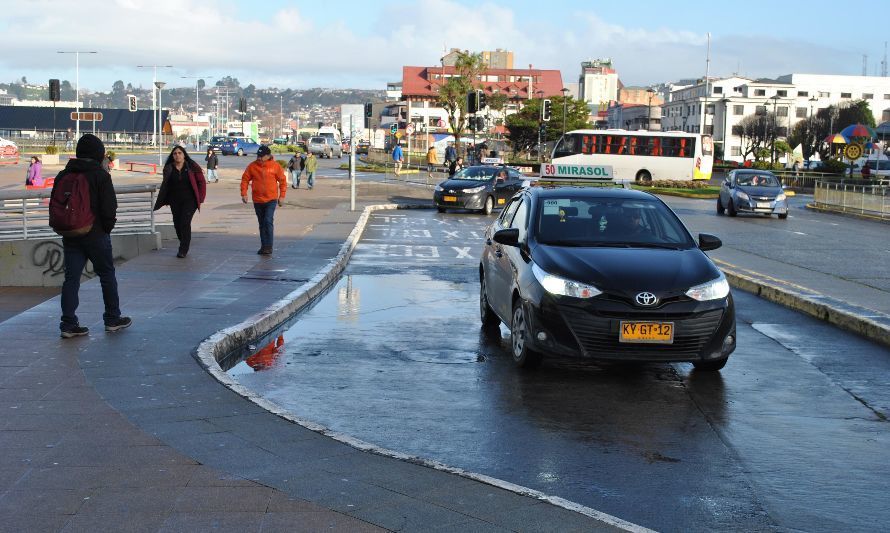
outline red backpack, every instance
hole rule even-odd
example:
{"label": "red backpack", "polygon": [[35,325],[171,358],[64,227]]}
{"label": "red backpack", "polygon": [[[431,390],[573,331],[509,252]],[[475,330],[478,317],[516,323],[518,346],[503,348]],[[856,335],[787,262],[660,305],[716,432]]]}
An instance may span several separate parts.
{"label": "red backpack", "polygon": [[69,173],[57,178],[54,184],[49,203],[49,224],[56,233],[64,237],[77,237],[85,235],[91,230],[96,218],[91,208],[91,200],[89,182],[87,176],[81,173]]}

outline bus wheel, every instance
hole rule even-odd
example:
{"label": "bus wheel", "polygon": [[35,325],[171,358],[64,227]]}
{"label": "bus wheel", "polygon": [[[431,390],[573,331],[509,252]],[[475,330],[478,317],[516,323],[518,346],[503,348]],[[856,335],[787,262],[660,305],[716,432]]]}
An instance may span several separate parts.
{"label": "bus wheel", "polygon": [[651,183],[652,179],[651,172],[644,170],[640,170],[636,175],[636,182],[646,184]]}

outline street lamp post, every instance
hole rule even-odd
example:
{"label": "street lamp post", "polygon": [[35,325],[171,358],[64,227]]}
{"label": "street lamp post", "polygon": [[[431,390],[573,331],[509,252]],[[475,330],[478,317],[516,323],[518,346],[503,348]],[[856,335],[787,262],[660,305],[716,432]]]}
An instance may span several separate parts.
{"label": "street lamp post", "polygon": [[775,165],[776,159],[776,152],[777,130],[777,105],[779,98],[780,98],[778,94],[769,98],[773,101],[774,108],[774,112],[772,134],[771,159],[771,163]]}
{"label": "street lamp post", "polygon": [[652,98],[656,91],[652,88],[650,86],[647,90],[648,95],[647,116],[646,131],[650,131],[651,127],[651,102]]}
{"label": "street lamp post", "polygon": [[76,125],[75,142],[79,139],[80,135],[79,120],[80,107],[79,84],[79,54],[96,54],[99,52],[93,51],[77,51],[56,51],[60,54],[75,54],[76,60],[76,89],[75,102],[77,115]]}
{"label": "street lamp post", "polygon": [[[542,159],[542,131],[544,123],[543,120],[539,120],[538,137],[538,145],[537,150],[538,154],[538,163],[541,163]],[[543,98],[544,90],[539,90],[535,92],[538,96],[541,103],[542,112],[543,114]]]}
{"label": "street lamp post", "polygon": [[157,120],[159,136],[157,141],[158,151],[158,166],[163,165],[162,158],[163,123],[161,90],[165,86],[165,82],[161,81],[155,81],[154,86],[157,90],[157,100],[158,108],[157,113],[158,115]]}
{"label": "street lamp post", "polygon": [[[215,79],[211,76],[181,76],[182,79],[195,79],[196,94],[196,109],[194,119],[194,121],[197,125],[198,117],[200,112],[199,101],[199,91],[198,84],[199,80],[204,79]],[[199,135],[196,124],[195,143],[195,149],[198,150],[200,149],[199,140]]]}
{"label": "street lamp post", "polygon": [[152,97],[153,125],[152,137],[154,142],[157,142],[158,125],[157,120],[157,90],[156,86],[157,82],[157,68],[173,68],[173,65],[137,65],[137,68],[153,68]]}
{"label": "street lamp post", "polygon": [[[809,136],[811,127],[812,127],[813,116],[814,106],[818,99],[814,96],[809,99],[810,107],[810,111],[809,118],[807,122],[807,139]],[[817,146],[816,145],[816,141],[814,138],[813,147]],[[813,155],[811,150],[810,156],[806,159],[809,159]]]}
{"label": "street lamp post", "polygon": [[730,99],[725,97],[721,101],[723,104],[723,130],[722,134],[723,154],[723,159],[726,160],[728,155],[727,139],[728,119],[728,108]]}
{"label": "street lamp post", "polygon": [[564,137],[566,132],[567,126],[566,128],[567,106],[567,97],[569,89],[565,87],[561,90],[563,94],[563,122],[562,133]]}

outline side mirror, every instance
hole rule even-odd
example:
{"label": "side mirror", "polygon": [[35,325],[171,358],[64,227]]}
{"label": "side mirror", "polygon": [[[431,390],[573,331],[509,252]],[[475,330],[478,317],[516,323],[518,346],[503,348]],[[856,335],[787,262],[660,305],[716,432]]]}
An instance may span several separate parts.
{"label": "side mirror", "polygon": [[729,179],[725,179],[724,182],[724,183],[727,187],[731,187],[731,183]]}
{"label": "side mirror", "polygon": [[519,236],[519,228],[507,228],[495,232],[493,236],[493,240],[498,243],[503,245],[516,247],[519,246],[518,238]]}
{"label": "side mirror", "polygon": [[717,237],[711,234],[701,233],[699,235],[699,248],[703,251],[708,251],[720,248],[722,245],[722,241]]}

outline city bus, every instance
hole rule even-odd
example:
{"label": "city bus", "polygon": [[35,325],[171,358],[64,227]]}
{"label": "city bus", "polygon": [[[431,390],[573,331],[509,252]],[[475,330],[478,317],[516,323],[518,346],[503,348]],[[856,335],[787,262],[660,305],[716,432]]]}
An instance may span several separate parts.
{"label": "city bus", "polygon": [[712,174],[713,162],[713,142],[711,136],[674,131],[665,132],[645,131],[632,131],[617,129],[601,130],[574,130],[563,135],[552,152],[553,164],[607,165],[613,168],[614,179],[647,182],[654,180],[709,180]]}

